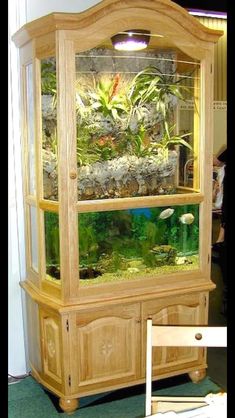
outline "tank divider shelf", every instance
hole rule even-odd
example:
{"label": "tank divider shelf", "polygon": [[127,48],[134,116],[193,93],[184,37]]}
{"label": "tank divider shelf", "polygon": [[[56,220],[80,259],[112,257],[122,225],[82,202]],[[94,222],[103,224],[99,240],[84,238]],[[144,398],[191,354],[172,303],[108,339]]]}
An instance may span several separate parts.
{"label": "tank divider shelf", "polygon": [[[176,195],[152,196],[130,198],[118,198],[98,200],[89,200],[85,201],[77,202],[77,210],[82,213],[83,212],[88,212],[96,210],[100,210],[105,211],[113,210],[137,208],[152,207],[159,206],[157,207],[185,204],[185,195],[181,194]],[[187,204],[200,204],[203,200],[203,194],[199,193],[187,193]]]}

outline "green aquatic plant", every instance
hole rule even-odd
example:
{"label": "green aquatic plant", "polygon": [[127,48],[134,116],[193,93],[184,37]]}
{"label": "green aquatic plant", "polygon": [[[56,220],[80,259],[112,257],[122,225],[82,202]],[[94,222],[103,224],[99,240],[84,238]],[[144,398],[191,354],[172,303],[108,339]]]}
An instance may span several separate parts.
{"label": "green aquatic plant", "polygon": [[98,258],[98,250],[99,246],[97,241],[96,238],[96,232],[91,225],[84,227],[80,226],[79,231],[79,247],[80,261],[80,265],[90,268],[97,262]]}
{"label": "green aquatic plant", "polygon": [[127,267],[127,263],[123,256],[117,251],[115,251],[115,250],[110,253],[112,254],[107,254],[101,257],[97,265],[97,267],[101,272],[106,273],[113,273],[119,270],[125,270]]}
{"label": "green aquatic plant", "polygon": [[158,266],[171,265],[175,265],[175,263],[177,252],[176,248],[173,247],[169,245],[157,245],[150,251],[154,254],[155,258],[155,264]]}
{"label": "green aquatic plant", "polygon": [[49,266],[58,266],[60,257],[59,252],[59,219],[58,214],[50,212],[45,212],[45,236],[46,258],[46,265]]}
{"label": "green aquatic plant", "polygon": [[178,242],[179,226],[177,225],[175,225],[171,227],[169,231],[169,229],[167,229],[167,240],[169,244],[173,246],[178,248]]}
{"label": "green aquatic plant", "polygon": [[155,261],[155,257],[151,250],[149,243],[146,241],[142,241],[144,242],[140,242],[140,248],[141,256],[146,267],[155,267],[156,263]]}

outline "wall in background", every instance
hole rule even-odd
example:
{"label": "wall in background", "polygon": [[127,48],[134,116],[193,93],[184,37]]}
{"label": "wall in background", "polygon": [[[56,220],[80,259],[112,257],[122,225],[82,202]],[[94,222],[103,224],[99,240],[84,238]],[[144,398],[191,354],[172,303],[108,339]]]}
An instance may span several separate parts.
{"label": "wall in background", "polygon": [[27,8],[27,22],[48,14],[54,12],[67,12],[73,13],[80,12],[91,7],[95,4],[99,3],[102,0],[68,0],[70,1],[62,0],[52,0],[48,1],[42,0],[41,1],[35,0],[26,0]]}
{"label": "wall in background", "polygon": [[227,141],[227,101],[214,101],[214,138],[213,151],[215,155],[217,155],[226,147]]}
{"label": "wall in background", "polygon": [[[21,149],[20,136],[19,99],[19,71],[18,52],[12,41],[9,45],[8,66],[9,85],[8,96],[8,126],[9,130],[8,143],[9,150],[8,159],[8,226],[8,288],[8,371],[10,375],[20,375],[26,373],[26,350],[24,340],[24,327],[22,303],[23,293],[20,288],[19,283],[25,276],[25,248],[24,227],[23,206],[22,183]],[[25,0],[9,0],[9,37],[25,23],[26,19],[26,5]]]}
{"label": "wall in background", "polygon": [[213,29],[220,30],[224,31],[224,35],[220,38],[218,42],[215,46],[215,51],[214,74],[214,101],[227,101],[227,20],[223,19],[203,17],[199,17],[198,19],[203,25]]}
{"label": "wall in background", "polygon": [[224,35],[220,38],[218,42],[215,46],[214,77],[214,143],[213,152],[217,156],[221,149],[224,149],[227,143],[227,20],[223,19],[203,17],[198,17],[199,21],[204,25],[211,28],[224,31]]}

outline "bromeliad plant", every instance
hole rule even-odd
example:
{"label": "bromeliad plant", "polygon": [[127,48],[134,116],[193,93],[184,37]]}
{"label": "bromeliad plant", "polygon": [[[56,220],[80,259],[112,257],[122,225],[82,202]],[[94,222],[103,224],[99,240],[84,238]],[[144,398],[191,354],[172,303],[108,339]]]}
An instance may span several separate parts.
{"label": "bromeliad plant", "polygon": [[97,110],[102,113],[105,118],[109,116],[115,120],[120,119],[123,114],[127,114],[129,107],[126,95],[118,91],[119,84],[120,80],[120,75],[116,74],[113,80],[101,80],[97,83],[96,87],[95,92],[88,92],[89,101],[89,105],[93,110]]}

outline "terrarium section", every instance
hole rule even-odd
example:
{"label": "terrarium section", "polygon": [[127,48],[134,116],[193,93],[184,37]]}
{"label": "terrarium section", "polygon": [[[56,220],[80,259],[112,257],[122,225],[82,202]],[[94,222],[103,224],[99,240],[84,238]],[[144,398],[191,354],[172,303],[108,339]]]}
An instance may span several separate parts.
{"label": "terrarium section", "polygon": [[[75,55],[76,80],[74,89],[76,108],[76,133],[77,137],[78,201],[89,200],[146,196],[167,195],[183,192],[180,188],[183,184],[179,173],[183,171],[182,164],[191,157],[197,159],[197,147],[194,130],[195,120],[199,119],[198,89],[200,77],[200,63],[196,61],[184,61],[177,59],[176,51],[161,52],[154,50],[136,53],[127,53],[104,48],[97,48]],[[41,61],[42,113],[42,146],[44,199],[58,200],[57,121],[57,104],[56,63],[54,57]],[[179,103],[193,103],[190,113],[186,117],[189,122],[187,130],[179,114]],[[193,174],[198,180],[191,185],[198,184],[199,167]]]}

